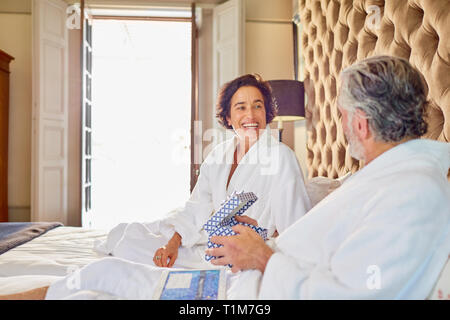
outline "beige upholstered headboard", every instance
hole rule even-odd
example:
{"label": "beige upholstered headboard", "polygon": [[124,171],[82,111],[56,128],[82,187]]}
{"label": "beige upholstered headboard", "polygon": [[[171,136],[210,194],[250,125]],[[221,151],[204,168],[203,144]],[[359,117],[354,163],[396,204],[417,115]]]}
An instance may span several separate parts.
{"label": "beige upholstered headboard", "polygon": [[301,43],[301,52],[305,65],[305,87],[308,101],[306,111],[308,139],[307,146],[307,162],[309,177],[321,176],[337,178],[349,171],[356,171],[360,164],[349,156],[336,105],[336,95],[338,91],[338,75],[342,69],[358,60],[374,55],[387,54],[406,58],[423,74],[428,86],[431,104],[427,112],[428,132],[425,137],[450,142],[450,0],[298,0],[300,17],[302,26]]}

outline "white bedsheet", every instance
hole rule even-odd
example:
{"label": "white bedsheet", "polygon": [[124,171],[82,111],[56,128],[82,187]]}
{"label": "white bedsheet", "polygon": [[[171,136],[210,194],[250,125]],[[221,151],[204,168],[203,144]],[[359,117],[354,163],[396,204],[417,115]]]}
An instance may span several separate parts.
{"label": "white bedsheet", "polygon": [[100,259],[106,256],[93,250],[94,244],[97,240],[106,240],[107,231],[92,230],[74,227],[58,227],[26,243],[8,251],[0,256],[0,294],[10,294],[48,285],[89,263]]}
{"label": "white bedsheet", "polygon": [[[58,227],[31,241],[0,255],[0,295],[12,294],[50,285],[89,263],[108,257],[108,260],[120,260],[97,252],[93,250],[94,244],[97,240],[105,240],[108,232],[69,227]],[[256,288],[241,285],[247,282],[247,277],[259,276],[259,272],[247,272],[243,278],[229,272],[227,283],[228,298],[241,300],[241,296],[252,296]],[[122,298],[102,291],[91,290],[80,290],[63,298],[77,300],[113,300]],[[159,279],[159,272],[138,272],[133,269],[134,277],[123,277],[125,281],[130,281],[140,276],[153,278],[149,283],[156,283],[155,279]],[[106,269],[114,270],[113,274],[117,275],[121,271],[112,269],[116,264],[107,265]],[[102,261],[103,266],[109,262]],[[110,274],[106,274],[106,279],[111,276]],[[139,286],[131,286],[130,290]],[[140,266],[145,269],[145,265]]]}

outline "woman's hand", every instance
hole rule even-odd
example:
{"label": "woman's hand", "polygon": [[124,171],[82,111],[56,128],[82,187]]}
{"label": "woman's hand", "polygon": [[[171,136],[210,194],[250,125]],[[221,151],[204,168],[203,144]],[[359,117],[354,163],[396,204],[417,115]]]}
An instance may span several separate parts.
{"label": "woman's hand", "polygon": [[178,249],[181,244],[181,236],[176,232],[166,245],[156,250],[153,260],[156,266],[163,267],[172,267],[176,260],[178,255]]}
{"label": "woman's hand", "polygon": [[250,224],[256,227],[258,226],[258,224],[256,220],[249,217],[245,215],[235,215],[236,222],[237,221],[243,223],[245,223]]}
{"label": "woman's hand", "polygon": [[[250,224],[256,227],[258,226],[257,221],[245,215],[240,216],[236,214],[235,219],[239,222]],[[278,236],[279,235],[277,230],[275,230],[272,236],[274,238]]]}

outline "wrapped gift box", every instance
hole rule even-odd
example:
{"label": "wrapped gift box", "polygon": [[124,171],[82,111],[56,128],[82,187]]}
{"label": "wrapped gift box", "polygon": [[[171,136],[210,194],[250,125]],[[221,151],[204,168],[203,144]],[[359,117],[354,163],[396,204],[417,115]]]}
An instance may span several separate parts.
{"label": "wrapped gift box", "polygon": [[[210,241],[211,236],[231,236],[237,234],[231,229],[235,225],[240,224],[251,228],[255,231],[265,240],[267,239],[267,229],[256,227],[250,224],[237,222],[235,218],[236,215],[242,215],[257,199],[256,195],[251,192],[244,193],[244,192],[239,193],[233,192],[222,204],[218,211],[212,215],[210,219],[205,223],[204,228],[209,234],[208,243],[208,248],[216,248],[221,246]],[[205,255],[206,262],[216,257]]]}

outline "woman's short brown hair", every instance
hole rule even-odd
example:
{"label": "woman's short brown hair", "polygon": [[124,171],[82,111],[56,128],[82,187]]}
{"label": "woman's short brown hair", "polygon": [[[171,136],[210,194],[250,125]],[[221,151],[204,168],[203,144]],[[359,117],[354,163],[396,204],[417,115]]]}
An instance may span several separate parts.
{"label": "woman's short brown hair", "polygon": [[251,86],[257,88],[263,96],[266,115],[266,123],[269,124],[276,115],[277,111],[276,103],[272,95],[272,90],[268,82],[264,81],[258,74],[246,74],[235,79],[223,85],[218,95],[216,107],[216,117],[221,125],[228,129],[233,129],[228,123],[226,118],[230,116],[231,98],[239,88],[246,86]]}

